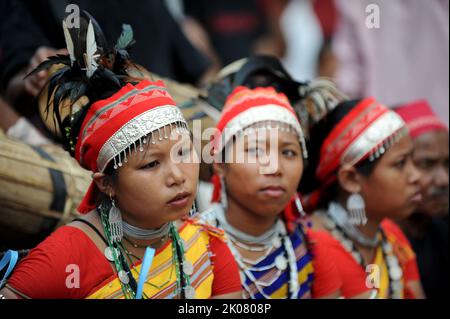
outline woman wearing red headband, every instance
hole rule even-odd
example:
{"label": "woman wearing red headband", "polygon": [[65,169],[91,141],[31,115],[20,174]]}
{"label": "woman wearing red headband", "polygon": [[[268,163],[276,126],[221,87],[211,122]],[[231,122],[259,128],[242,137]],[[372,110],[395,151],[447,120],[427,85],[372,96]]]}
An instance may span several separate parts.
{"label": "woman wearing red headband", "polygon": [[285,219],[285,212],[305,214],[296,191],[303,172],[303,159],[307,157],[302,128],[294,110],[285,95],[277,92],[271,87],[250,89],[238,86],[227,99],[212,143],[215,154],[215,168],[213,201],[215,205],[211,210],[203,213],[202,217],[213,225],[224,229],[229,238],[228,244],[239,265],[242,284],[246,298],[257,299],[278,299],[333,298],[339,297],[340,280],[331,256],[318,245],[307,225],[307,218],[290,222]]}
{"label": "woman wearing red headband", "polygon": [[[342,281],[342,292],[345,297],[410,298],[423,298],[415,256],[406,238],[399,228],[388,219],[406,218],[412,212],[421,199],[418,182],[420,176],[412,161],[412,143],[404,123],[398,115],[371,98],[358,101],[348,101],[340,104],[315,125],[310,134],[310,164],[301,185],[301,191],[309,196],[309,205],[317,209],[315,220],[315,226],[323,236],[319,236],[319,245],[324,245],[332,253]],[[330,239],[329,234],[335,237]]]}
{"label": "woman wearing red headband", "polygon": [[[49,85],[49,104],[53,109],[65,146],[83,167],[93,172],[93,181],[78,210],[85,216],[60,228],[34,249],[18,265],[1,294],[9,298],[192,298],[240,298],[241,291],[237,266],[223,238],[223,233],[196,220],[187,218],[195,199],[199,170],[197,155],[193,149],[186,121],[162,82],[140,81],[129,76],[126,69],[131,65],[126,50],[132,43],[130,28],[126,26],[122,35],[114,49],[108,50],[94,19],[84,20],[78,33],[87,36],[73,39],[70,31],[63,22],[69,56],[56,56],[41,67],[47,67],[52,64],[62,63],[64,67],[52,76]],[[76,102],[83,95],[93,102],[80,107]]]}

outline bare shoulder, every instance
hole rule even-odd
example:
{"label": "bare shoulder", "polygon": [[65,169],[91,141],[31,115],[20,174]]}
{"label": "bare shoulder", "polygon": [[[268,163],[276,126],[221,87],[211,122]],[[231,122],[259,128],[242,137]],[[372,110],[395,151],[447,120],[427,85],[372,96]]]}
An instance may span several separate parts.
{"label": "bare shoulder", "polygon": [[96,211],[92,211],[87,214],[79,217],[78,220],[72,222],[66,225],[75,228],[81,231],[93,241],[100,250],[102,250],[106,247],[101,238],[93,228],[89,224],[93,226],[104,238],[105,236],[104,231],[102,226],[101,221]]}
{"label": "bare shoulder", "polygon": [[91,211],[91,212],[85,215],[83,215],[77,218],[77,220],[70,222],[72,223],[67,224],[67,226],[79,229],[86,233],[93,229],[84,222],[81,221],[85,221],[90,224],[96,227],[102,234],[103,232],[101,222],[96,211]]}

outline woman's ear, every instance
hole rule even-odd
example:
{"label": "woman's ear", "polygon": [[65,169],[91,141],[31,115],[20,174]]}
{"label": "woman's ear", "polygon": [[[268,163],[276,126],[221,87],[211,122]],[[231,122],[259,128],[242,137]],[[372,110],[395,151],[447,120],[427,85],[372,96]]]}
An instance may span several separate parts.
{"label": "woman's ear", "polygon": [[362,182],[362,178],[361,174],[357,172],[356,168],[352,166],[342,166],[338,171],[337,175],[337,179],[339,184],[342,189],[349,193],[357,193],[361,192],[362,187],[361,182]]}
{"label": "woman's ear", "polygon": [[93,174],[93,179],[100,191],[107,195],[109,197],[115,197],[115,192],[110,177],[102,173],[97,172]]}

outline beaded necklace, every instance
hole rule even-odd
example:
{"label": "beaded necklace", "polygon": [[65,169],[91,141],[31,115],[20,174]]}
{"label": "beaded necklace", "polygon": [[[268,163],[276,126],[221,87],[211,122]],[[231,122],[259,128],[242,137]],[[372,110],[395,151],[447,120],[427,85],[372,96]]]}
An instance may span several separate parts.
{"label": "beaded necklace", "polygon": [[[265,242],[257,248],[249,249],[251,246],[244,244],[249,238],[251,242],[255,243],[252,236],[245,234],[245,236],[239,236],[244,232],[239,231],[229,224],[222,209],[217,210],[217,226],[223,228],[226,232],[230,239],[228,245],[240,269],[241,281],[244,288],[251,298],[256,298],[251,289],[246,283],[247,278],[253,283],[259,293],[266,299],[273,299],[264,292],[264,288],[272,285],[289,266],[288,297],[284,299],[297,299],[299,287],[298,278],[298,270],[296,257],[294,248],[283,221],[278,219],[275,225],[266,233],[258,237],[260,238],[271,239],[270,243]],[[256,279],[251,271],[259,272],[277,268],[277,276],[270,282],[263,282]],[[280,248],[283,244],[284,250],[275,259],[272,264],[260,267],[256,266],[272,253],[273,249]],[[250,260],[241,255],[237,247],[251,252],[258,251],[265,251],[264,255],[256,261]]]}
{"label": "beaded necklace", "polygon": [[[135,299],[137,288],[137,283],[133,276],[129,265],[125,256],[127,256],[130,263],[132,266],[131,255],[121,241],[112,240],[111,231],[108,220],[109,208],[104,205],[99,205],[98,209],[104,231],[109,246],[105,250],[105,257],[110,261],[114,263],[121,286],[123,294],[126,299]],[[185,257],[184,242],[180,237],[178,232],[173,223],[169,224],[169,237],[172,241],[172,261],[175,265],[176,277],[176,286],[175,295],[180,295],[182,299],[191,299],[195,298],[195,289],[191,286],[190,277],[193,273],[193,266]],[[152,285],[154,287],[159,289],[165,285],[158,286]],[[169,282],[171,277],[170,275]]]}
{"label": "beaded necklace", "polygon": [[[379,231],[379,235],[382,239],[379,241],[378,248],[381,244],[381,249],[383,254],[383,258],[386,262],[386,266],[388,271],[389,281],[389,294],[392,299],[401,299],[403,288],[403,273],[398,259],[394,252],[392,245],[389,242],[383,230],[380,227]],[[324,224],[327,229],[332,235],[336,239],[340,242],[347,252],[351,254],[356,261],[360,264],[365,271],[367,267],[361,254],[352,240],[345,231],[346,230],[339,226],[336,220],[334,220],[332,215],[327,212],[324,216]]]}

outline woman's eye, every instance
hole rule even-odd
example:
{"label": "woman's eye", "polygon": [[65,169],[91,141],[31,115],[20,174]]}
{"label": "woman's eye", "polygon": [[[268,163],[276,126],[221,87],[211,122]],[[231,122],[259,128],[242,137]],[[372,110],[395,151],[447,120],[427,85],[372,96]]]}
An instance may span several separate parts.
{"label": "woman's eye", "polygon": [[417,164],[417,166],[423,169],[429,169],[434,166],[434,162],[430,160],[424,159],[426,160],[419,161]]}
{"label": "woman's eye", "polygon": [[406,160],[404,159],[399,161],[398,161],[393,165],[398,168],[403,168],[406,162]]}
{"label": "woman's eye", "polygon": [[141,168],[143,169],[151,169],[159,165],[159,161],[153,161],[151,162],[146,165]]}
{"label": "woman's eye", "polygon": [[282,151],[282,154],[285,156],[290,157],[294,157],[298,155],[298,153],[296,151],[288,149],[286,149]]}

